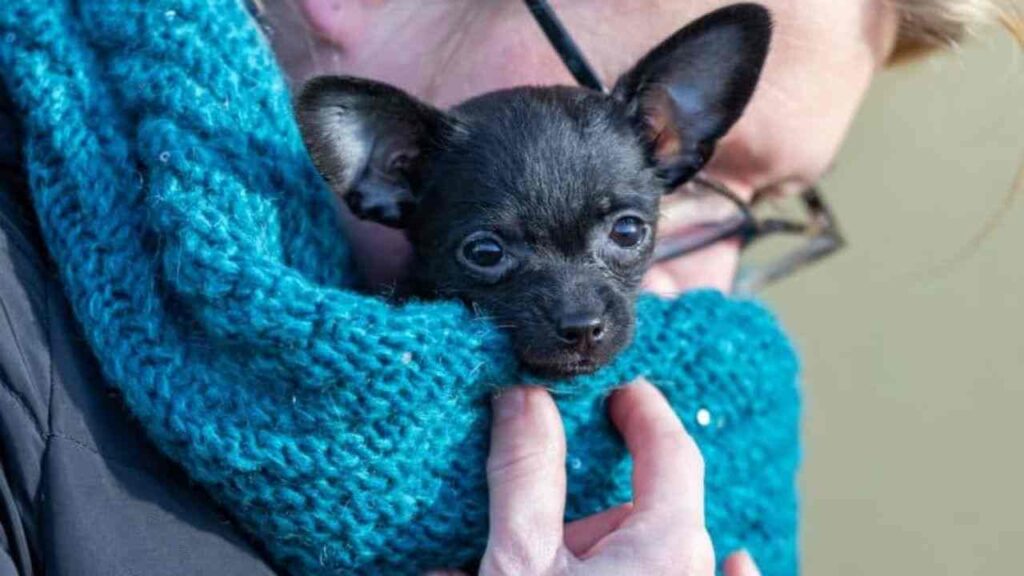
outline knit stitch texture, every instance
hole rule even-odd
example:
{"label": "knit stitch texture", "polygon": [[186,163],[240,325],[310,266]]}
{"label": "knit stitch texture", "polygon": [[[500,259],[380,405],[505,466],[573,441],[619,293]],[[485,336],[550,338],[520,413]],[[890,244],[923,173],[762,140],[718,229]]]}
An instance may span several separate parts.
{"label": "knit stitch texture", "polygon": [[[523,381],[502,333],[455,302],[395,304],[352,291],[349,262],[330,196],[304,151],[292,115],[287,87],[258,28],[238,0],[94,1],[4,0],[0,12],[0,75],[22,122],[24,155],[33,202],[70,300],[106,376],[158,446],[210,492],[279,564],[295,574],[412,573],[431,567],[459,565],[480,557],[486,540],[487,397],[494,388]],[[589,377],[549,384],[556,391],[568,435],[569,519],[629,500],[629,457],[606,420],[602,400],[614,385],[644,374],[663,390],[701,446],[707,463],[707,519],[718,553],[749,548],[768,576],[796,573],[796,503],[794,478],[798,462],[799,399],[795,353],[770,314],[755,303],[731,300],[715,292],[698,292],[676,299],[640,298],[636,341],[608,367]]]}

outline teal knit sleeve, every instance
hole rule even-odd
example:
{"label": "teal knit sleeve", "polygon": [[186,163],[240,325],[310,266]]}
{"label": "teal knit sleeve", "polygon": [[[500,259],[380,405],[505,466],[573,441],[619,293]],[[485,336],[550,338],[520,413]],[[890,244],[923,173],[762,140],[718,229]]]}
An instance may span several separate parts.
{"label": "teal knit sleeve", "polygon": [[[486,459],[489,390],[523,381],[502,333],[455,302],[394,304],[350,290],[347,250],[336,222],[332,200],[305,154],[292,116],[287,88],[258,30],[237,0],[89,1],[6,0],[0,11],[0,74],[24,126],[26,170],[36,211],[70,300],[106,376],[158,446],[185,467],[279,563],[295,574],[408,573],[471,561],[482,553],[486,535]],[[799,398],[796,355],[771,315],[755,303],[732,300],[714,292],[698,292],[676,299],[641,298],[635,343],[595,376],[550,383],[564,415],[569,445],[569,518],[575,518],[629,499],[629,458],[604,417],[602,400],[614,385],[644,374],[662,389],[699,442],[707,462],[707,519],[718,552],[749,548],[768,576],[796,573],[796,501],[794,480],[799,458]]]}

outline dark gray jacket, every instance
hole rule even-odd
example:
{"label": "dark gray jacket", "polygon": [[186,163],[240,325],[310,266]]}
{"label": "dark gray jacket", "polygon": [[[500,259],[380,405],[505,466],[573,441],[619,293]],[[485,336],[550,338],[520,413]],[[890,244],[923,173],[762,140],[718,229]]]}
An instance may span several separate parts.
{"label": "dark gray jacket", "polygon": [[125,409],[117,393],[107,386],[70,310],[39,233],[20,166],[15,126],[0,88],[0,576],[58,575],[97,576],[225,575],[254,576],[275,574],[260,554],[196,485],[191,484],[180,469],[157,452]]}

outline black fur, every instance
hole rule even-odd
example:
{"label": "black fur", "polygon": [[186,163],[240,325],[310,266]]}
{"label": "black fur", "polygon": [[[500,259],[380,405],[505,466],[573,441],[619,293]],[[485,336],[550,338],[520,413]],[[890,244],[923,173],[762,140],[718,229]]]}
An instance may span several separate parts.
{"label": "black fur", "polygon": [[634,324],[633,301],[652,254],[660,196],[687,180],[707,162],[717,141],[741,115],[755,88],[768,48],[772,28],[767,10],[751,3],[720,9],[690,24],[659,45],[619,80],[610,95],[573,87],[524,87],[484,94],[443,113],[390,86],[357,78],[321,77],[308,83],[296,106],[304,138],[317,167],[357,216],[405,229],[416,253],[410,288],[421,297],[462,298],[511,332],[521,362],[537,372],[561,375],[590,372],[608,361],[631,340]]}

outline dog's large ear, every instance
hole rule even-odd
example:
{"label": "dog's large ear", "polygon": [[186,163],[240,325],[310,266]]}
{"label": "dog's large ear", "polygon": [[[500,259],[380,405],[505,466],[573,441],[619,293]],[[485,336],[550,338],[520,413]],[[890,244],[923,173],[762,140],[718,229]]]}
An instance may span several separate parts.
{"label": "dog's large ear", "polygon": [[450,128],[450,121],[444,113],[387,84],[352,77],[322,76],[308,82],[297,100],[297,115],[302,136],[315,165],[334,191],[341,196],[356,216],[393,227],[404,227],[416,207],[422,166],[432,150],[441,145]]}
{"label": "dog's large ear", "polygon": [[757,4],[735,4],[709,13],[678,31],[650,52],[616,82],[612,95],[626,104],[649,148],[652,158],[671,190],[691,177],[710,159],[716,143],[740,117],[754,91],[769,49],[772,24],[769,12]]}

